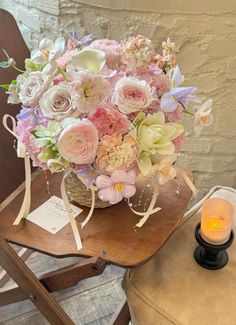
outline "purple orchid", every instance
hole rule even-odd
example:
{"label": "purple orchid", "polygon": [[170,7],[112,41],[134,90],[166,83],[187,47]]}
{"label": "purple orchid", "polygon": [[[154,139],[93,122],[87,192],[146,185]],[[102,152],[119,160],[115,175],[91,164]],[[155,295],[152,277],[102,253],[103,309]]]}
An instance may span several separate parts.
{"label": "purple orchid", "polygon": [[92,34],[86,35],[80,40],[79,32],[78,32],[74,30],[73,29],[72,36],[70,36],[70,40],[75,44],[78,49],[81,49],[93,40],[93,36]]}
{"label": "purple orchid", "polygon": [[74,171],[80,178],[80,179],[84,184],[87,188],[90,188],[95,181],[96,177],[97,177],[97,173],[95,169],[90,165],[78,165],[74,170]]}
{"label": "purple orchid", "polygon": [[176,109],[178,102],[183,106],[185,107],[187,106],[189,101],[195,102],[199,102],[193,94],[197,89],[196,87],[179,87],[183,81],[184,79],[182,75],[178,66],[174,69],[173,75],[171,79],[171,87],[170,91],[164,94],[161,99],[161,110],[165,112],[172,112]]}

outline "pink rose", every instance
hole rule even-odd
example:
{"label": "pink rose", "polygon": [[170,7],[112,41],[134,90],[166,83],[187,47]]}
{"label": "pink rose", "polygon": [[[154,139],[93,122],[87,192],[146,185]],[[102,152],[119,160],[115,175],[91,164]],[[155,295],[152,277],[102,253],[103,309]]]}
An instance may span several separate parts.
{"label": "pink rose", "polygon": [[116,68],[120,63],[122,48],[121,50],[121,45],[117,42],[113,40],[105,39],[101,39],[99,40],[95,40],[88,46],[95,49],[100,50],[104,52],[106,56],[106,63],[109,68]]}
{"label": "pink rose", "polygon": [[149,106],[155,98],[154,98],[152,89],[146,81],[142,80],[133,77],[127,78],[129,77],[123,77],[116,83],[114,91],[112,98],[112,103],[116,105],[121,112],[125,114],[129,114],[135,112],[137,112]]}
{"label": "pink rose", "polygon": [[74,119],[72,123],[63,130],[59,138],[57,148],[58,146],[58,150],[62,157],[70,162],[78,164],[87,164],[92,163],[95,157],[98,143],[98,132],[96,128],[92,122],[87,119],[78,120]]}
{"label": "pink rose", "polygon": [[93,123],[96,127],[98,131],[99,137],[101,137],[105,135],[111,135],[115,134],[118,135],[127,133],[129,128],[130,122],[126,116],[122,114],[118,111],[111,105],[107,104],[107,105],[104,104],[103,106],[99,106],[96,111],[96,112],[90,115],[89,120],[93,122]]}

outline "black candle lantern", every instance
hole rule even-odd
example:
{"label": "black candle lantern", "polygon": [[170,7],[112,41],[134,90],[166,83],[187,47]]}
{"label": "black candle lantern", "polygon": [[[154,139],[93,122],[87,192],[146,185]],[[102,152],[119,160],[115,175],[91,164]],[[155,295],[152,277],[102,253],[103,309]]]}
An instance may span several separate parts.
{"label": "black candle lantern", "polygon": [[208,269],[215,270],[222,268],[227,264],[228,260],[228,255],[226,251],[226,249],[230,247],[233,241],[234,237],[234,232],[231,230],[230,236],[228,241],[220,245],[215,244],[211,244],[207,242],[202,238],[201,233],[201,225],[202,224],[198,223],[195,229],[195,237],[199,245],[195,250],[194,255],[195,259],[199,265],[203,267]]}

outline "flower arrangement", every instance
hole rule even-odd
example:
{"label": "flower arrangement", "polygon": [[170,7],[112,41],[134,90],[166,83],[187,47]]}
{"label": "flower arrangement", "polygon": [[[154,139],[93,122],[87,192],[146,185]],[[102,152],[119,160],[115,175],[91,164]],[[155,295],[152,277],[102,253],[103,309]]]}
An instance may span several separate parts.
{"label": "flower arrangement", "polygon": [[[157,54],[150,39],[140,35],[120,42],[106,39],[92,41],[91,35],[86,36],[80,41],[74,32],[65,44],[65,38],[59,38],[54,42],[48,39],[41,40],[38,48],[31,53],[31,57],[25,60],[25,71],[20,70],[5,50],[7,60],[0,63],[0,67],[5,68],[11,67],[19,71],[18,77],[9,84],[0,85],[7,90],[9,104],[22,104],[22,108],[17,117],[15,134],[18,140],[18,147],[33,161],[33,165],[52,172],[73,171],[88,188],[98,191],[99,199],[115,205],[124,198],[129,200],[136,193],[136,178],[141,174],[145,176],[154,175],[155,181],[160,186],[176,176],[175,164],[177,156],[184,142],[184,128],[181,120],[183,113],[193,117],[193,127],[196,134],[200,134],[201,130],[212,123],[212,101],[208,100],[201,105],[196,95],[196,87],[183,87],[184,78],[176,62],[177,46],[169,39],[162,44],[162,55]],[[189,110],[188,105],[192,102],[198,105]]]}

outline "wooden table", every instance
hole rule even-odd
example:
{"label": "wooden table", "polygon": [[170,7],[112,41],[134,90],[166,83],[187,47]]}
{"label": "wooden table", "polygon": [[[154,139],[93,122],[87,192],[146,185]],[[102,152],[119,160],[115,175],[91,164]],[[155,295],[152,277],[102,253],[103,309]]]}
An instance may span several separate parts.
{"label": "wooden table", "polygon": [[[122,202],[111,207],[100,209],[96,209],[90,221],[81,232],[81,236],[83,241],[83,248],[78,252],[76,248],[73,235],[69,224],[55,235],[48,232],[27,220],[23,220],[18,226],[12,226],[14,220],[19,210],[23,197],[23,193],[20,193],[0,214],[0,235],[11,242],[57,257],[76,256],[96,256],[117,265],[124,267],[131,267],[143,263],[149,259],[161,248],[172,233],[182,218],[187,206],[191,193],[187,185],[182,180],[176,179],[169,182],[161,188],[161,192],[158,198],[157,205],[163,209],[151,216],[142,228],[134,228],[139,219],[129,208],[126,202]],[[32,210],[36,209],[50,197],[47,191],[46,184],[45,174],[41,173],[33,182],[32,187]],[[61,175],[47,175],[50,183],[50,191],[52,195],[56,195],[60,197],[60,189]],[[82,222],[88,212],[88,208],[82,207],[84,211],[76,219],[78,223]],[[180,193],[176,193],[176,189],[181,183]]]}

